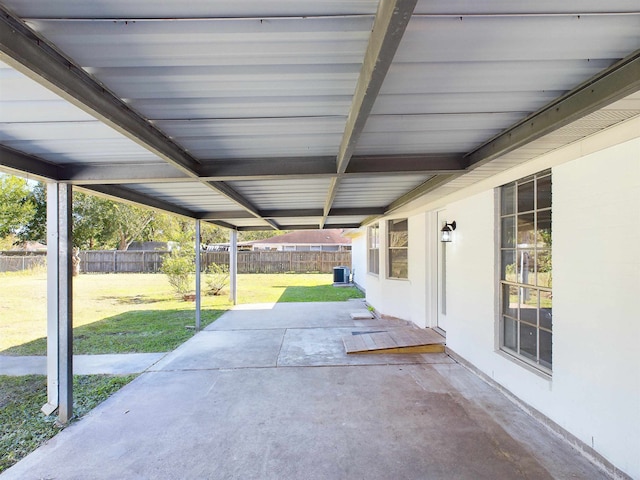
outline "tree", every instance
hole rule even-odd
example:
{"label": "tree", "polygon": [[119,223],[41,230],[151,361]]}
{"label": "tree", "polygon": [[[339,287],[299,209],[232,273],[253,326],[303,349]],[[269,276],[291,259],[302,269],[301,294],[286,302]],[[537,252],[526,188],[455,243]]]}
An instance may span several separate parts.
{"label": "tree", "polygon": [[273,237],[277,235],[281,235],[291,232],[288,230],[276,230],[268,229],[270,230],[256,231],[241,231],[238,236],[240,242],[249,241],[262,240]]}
{"label": "tree", "polygon": [[36,241],[42,243],[46,243],[47,225],[47,220],[46,185],[41,182],[37,182],[30,192],[32,202],[34,206],[34,212],[32,217],[26,223],[19,233],[18,236],[21,241]]}
{"label": "tree", "polygon": [[149,209],[121,203],[114,203],[117,241],[117,248],[120,250],[127,250],[131,243],[134,241],[143,239],[145,231],[156,216],[156,212]]}
{"label": "tree", "polygon": [[112,248],[116,232],[116,215],[113,201],[81,192],[75,191],[73,195],[73,240],[74,246],[83,249],[101,249]]}
{"label": "tree", "polygon": [[11,234],[19,234],[23,230],[25,226],[32,218],[35,212],[35,207],[32,199],[31,192],[26,179],[10,175],[0,174],[0,237],[3,238]]}

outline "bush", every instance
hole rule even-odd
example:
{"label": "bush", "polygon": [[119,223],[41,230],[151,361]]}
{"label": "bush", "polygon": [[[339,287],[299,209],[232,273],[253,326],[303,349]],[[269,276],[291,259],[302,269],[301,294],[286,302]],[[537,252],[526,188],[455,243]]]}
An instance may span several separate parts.
{"label": "bush", "polygon": [[161,268],[161,272],[167,275],[169,283],[178,296],[184,296],[192,290],[193,281],[194,263],[193,259],[189,256],[179,251],[172,251],[171,254],[165,257]]}
{"label": "bush", "polygon": [[220,295],[223,288],[229,284],[230,275],[228,266],[224,265],[218,265],[213,263],[207,268],[206,277],[207,293],[214,295]]}

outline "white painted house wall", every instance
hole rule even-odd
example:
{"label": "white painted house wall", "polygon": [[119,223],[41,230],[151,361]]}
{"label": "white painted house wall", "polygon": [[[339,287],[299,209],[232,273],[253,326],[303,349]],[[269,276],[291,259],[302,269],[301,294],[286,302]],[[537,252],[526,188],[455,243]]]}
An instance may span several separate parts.
{"label": "white painted house wall", "polygon": [[[366,231],[364,230],[348,232],[347,234],[352,240],[352,257],[351,262],[352,280],[354,284],[364,291],[366,287],[367,265],[367,252],[366,248],[367,242]],[[354,245],[361,243],[362,242],[364,244],[356,249]]]}
{"label": "white painted house wall", "polygon": [[[380,221],[381,250],[380,275],[366,275],[367,301],[381,313],[410,320],[421,326],[435,326],[435,269],[434,241],[441,226],[436,224],[436,210],[445,207],[448,219],[458,222],[453,241],[447,245],[447,345],[454,352],[576,437],[618,468],[635,478],[640,478],[640,309],[637,304],[640,293],[640,122],[627,123],[518,167],[459,193],[439,204],[423,205],[404,214],[409,220],[409,280],[386,280],[385,258],[386,224]],[[498,315],[496,187],[547,168],[552,168],[553,194],[553,376],[549,377],[521,364],[498,350]],[[366,234],[363,241],[353,242],[354,253],[366,247]],[[397,212],[393,218],[404,218]]]}

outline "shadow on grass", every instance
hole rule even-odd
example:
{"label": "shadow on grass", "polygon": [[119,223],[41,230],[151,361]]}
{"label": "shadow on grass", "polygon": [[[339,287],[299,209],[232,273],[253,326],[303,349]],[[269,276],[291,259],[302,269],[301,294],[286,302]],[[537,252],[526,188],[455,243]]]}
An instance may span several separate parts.
{"label": "shadow on grass", "polygon": [[105,296],[99,297],[99,300],[112,300],[119,304],[130,305],[143,304],[147,304],[165,302],[174,301],[170,298],[158,297],[154,297],[142,295],[137,295],[129,297],[113,296]]}
{"label": "shadow on grass", "polygon": [[343,301],[356,298],[364,298],[364,294],[355,287],[335,287],[332,285],[320,285],[316,286],[287,286],[277,302],[285,303],[290,302],[322,302]]}
{"label": "shadow on grass", "polygon": [[[74,328],[73,333],[73,354],[146,353],[171,351],[189,338],[194,335],[194,330],[185,327],[195,325],[195,314],[193,310],[173,309],[175,310],[141,310],[126,312],[89,324]],[[0,355],[20,356],[25,355],[46,355],[46,338],[41,338],[1,351]],[[203,328],[217,319],[226,310],[201,310],[201,324]]]}

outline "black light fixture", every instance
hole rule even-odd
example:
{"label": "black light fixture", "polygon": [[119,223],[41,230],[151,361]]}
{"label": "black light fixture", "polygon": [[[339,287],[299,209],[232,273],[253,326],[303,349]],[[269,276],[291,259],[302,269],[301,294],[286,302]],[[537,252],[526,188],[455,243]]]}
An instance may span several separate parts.
{"label": "black light fixture", "polygon": [[441,242],[451,242],[452,240],[452,233],[456,228],[456,222],[454,221],[450,223],[445,223],[445,224],[441,230]]}

